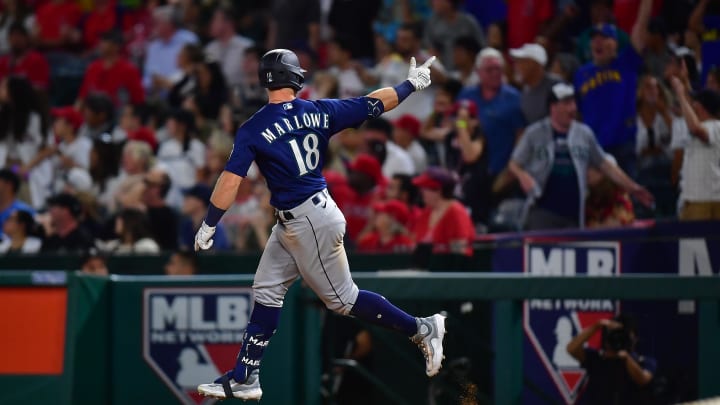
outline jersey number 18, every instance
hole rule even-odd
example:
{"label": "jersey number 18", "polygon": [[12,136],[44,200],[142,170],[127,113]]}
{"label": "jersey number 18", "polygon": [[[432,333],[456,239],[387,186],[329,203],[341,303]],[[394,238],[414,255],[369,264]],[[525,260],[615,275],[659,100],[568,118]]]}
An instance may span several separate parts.
{"label": "jersey number 18", "polygon": [[303,153],[299,147],[297,139],[290,140],[289,143],[297,163],[299,169],[299,173],[301,176],[307,174],[309,170],[313,170],[317,168],[320,160],[319,143],[316,133],[309,133],[302,139],[302,144],[305,154],[303,159]]}

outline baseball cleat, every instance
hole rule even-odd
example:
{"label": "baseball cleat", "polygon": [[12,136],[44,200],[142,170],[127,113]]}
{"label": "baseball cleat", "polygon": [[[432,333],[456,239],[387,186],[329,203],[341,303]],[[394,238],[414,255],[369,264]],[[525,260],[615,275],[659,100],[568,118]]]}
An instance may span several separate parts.
{"label": "baseball cleat", "polygon": [[198,386],[198,393],[205,396],[213,397],[219,399],[226,399],[230,395],[235,398],[246,400],[260,400],[262,396],[262,391],[259,379],[259,370],[254,370],[248,377],[245,383],[238,383],[233,379],[225,375],[221,379],[221,383],[202,384]]}
{"label": "baseball cleat", "polygon": [[418,329],[417,334],[410,339],[418,346],[425,357],[426,367],[426,372],[427,376],[431,377],[437,374],[442,366],[442,360],[444,359],[443,350],[443,340],[445,333],[445,316],[438,314],[425,318],[416,318]]}

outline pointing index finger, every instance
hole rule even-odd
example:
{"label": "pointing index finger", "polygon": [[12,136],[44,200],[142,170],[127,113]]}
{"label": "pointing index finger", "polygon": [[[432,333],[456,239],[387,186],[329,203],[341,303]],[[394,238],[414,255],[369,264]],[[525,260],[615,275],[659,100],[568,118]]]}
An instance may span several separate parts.
{"label": "pointing index finger", "polygon": [[410,68],[413,69],[416,67],[416,61],[415,57],[411,57],[410,62]]}
{"label": "pointing index finger", "polygon": [[420,67],[425,68],[429,68],[431,64],[435,61],[436,57],[437,56],[432,56]]}

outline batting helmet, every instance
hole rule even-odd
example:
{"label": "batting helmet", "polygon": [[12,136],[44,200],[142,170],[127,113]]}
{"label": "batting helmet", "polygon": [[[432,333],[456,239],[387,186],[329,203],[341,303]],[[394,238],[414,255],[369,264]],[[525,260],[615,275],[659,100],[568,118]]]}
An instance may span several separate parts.
{"label": "batting helmet", "polygon": [[276,49],[268,52],[263,56],[260,62],[259,73],[259,79],[262,86],[272,90],[283,88],[291,88],[298,92],[302,88],[304,81],[304,74],[305,70],[300,67],[299,61],[297,55],[292,51],[285,49]]}

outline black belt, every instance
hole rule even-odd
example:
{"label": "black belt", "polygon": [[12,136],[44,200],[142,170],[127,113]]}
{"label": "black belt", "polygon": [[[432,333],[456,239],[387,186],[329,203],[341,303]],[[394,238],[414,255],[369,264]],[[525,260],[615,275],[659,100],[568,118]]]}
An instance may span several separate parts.
{"label": "black belt", "polygon": [[[278,210],[278,214],[277,217],[282,220],[283,217],[285,221],[290,220],[292,220],[296,218],[294,216],[290,210],[286,210],[284,211]],[[316,195],[311,198],[311,202],[315,205],[319,205],[323,200],[322,199],[319,195]]]}

